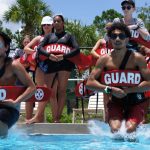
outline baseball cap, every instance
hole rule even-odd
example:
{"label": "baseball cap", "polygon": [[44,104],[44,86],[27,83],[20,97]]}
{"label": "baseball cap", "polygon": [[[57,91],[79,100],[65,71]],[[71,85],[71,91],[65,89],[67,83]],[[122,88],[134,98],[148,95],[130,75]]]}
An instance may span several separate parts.
{"label": "baseball cap", "polygon": [[129,4],[133,6],[134,8],[135,6],[135,2],[132,0],[125,0],[123,1],[122,1],[121,5],[123,6],[125,4]]}
{"label": "baseball cap", "polygon": [[53,20],[50,16],[46,16],[42,18],[42,20],[41,25],[46,24],[53,24]]}

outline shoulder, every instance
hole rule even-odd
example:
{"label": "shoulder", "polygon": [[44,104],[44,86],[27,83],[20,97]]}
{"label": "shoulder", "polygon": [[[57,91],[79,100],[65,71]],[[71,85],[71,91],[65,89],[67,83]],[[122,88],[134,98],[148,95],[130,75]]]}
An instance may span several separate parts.
{"label": "shoulder", "polygon": [[64,36],[71,38],[75,38],[75,36],[71,33],[68,31],[64,33],[66,34]]}
{"label": "shoulder", "polygon": [[143,20],[139,18],[133,18],[135,19],[135,23],[138,24],[139,27],[141,28],[145,28],[145,25]]}
{"label": "shoulder", "polygon": [[42,36],[40,35],[37,36],[33,38],[33,40],[37,40],[37,41],[41,39]]}
{"label": "shoulder", "polygon": [[31,40],[30,44],[27,45],[29,45],[32,44],[30,45],[34,44],[39,43],[41,38],[43,37],[40,35],[35,37]]}
{"label": "shoulder", "polygon": [[136,22],[141,23],[139,22],[143,22],[144,21],[140,18],[134,18]]}
{"label": "shoulder", "polygon": [[97,62],[99,63],[97,64],[105,64],[110,60],[111,56],[109,54],[105,54],[105,55],[100,56]]}
{"label": "shoulder", "polygon": [[65,35],[72,36],[71,32],[67,31],[65,31]]}
{"label": "shoulder", "polygon": [[23,66],[22,65],[18,59],[14,60],[11,61],[11,65],[14,71],[17,70],[22,70]]}
{"label": "shoulder", "polygon": [[139,64],[143,62],[144,63],[146,63],[145,57],[140,53],[138,52],[133,52],[133,56],[135,60],[136,63]]}

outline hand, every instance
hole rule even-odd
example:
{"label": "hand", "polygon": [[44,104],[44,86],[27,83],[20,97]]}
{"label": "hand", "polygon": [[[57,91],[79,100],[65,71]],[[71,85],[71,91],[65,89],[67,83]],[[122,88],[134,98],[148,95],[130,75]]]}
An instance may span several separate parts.
{"label": "hand", "polygon": [[57,54],[58,61],[60,61],[64,59],[62,54],[58,55]]}
{"label": "hand", "polygon": [[17,104],[16,101],[15,101],[11,99],[7,99],[1,102],[4,104],[6,104],[11,106],[15,106]]}
{"label": "hand", "polygon": [[120,98],[120,99],[126,96],[127,95],[125,91],[119,88],[113,87],[112,90],[112,95],[116,97],[116,98]]}
{"label": "hand", "polygon": [[57,62],[58,60],[57,56],[53,54],[50,54],[49,59],[53,61]]}

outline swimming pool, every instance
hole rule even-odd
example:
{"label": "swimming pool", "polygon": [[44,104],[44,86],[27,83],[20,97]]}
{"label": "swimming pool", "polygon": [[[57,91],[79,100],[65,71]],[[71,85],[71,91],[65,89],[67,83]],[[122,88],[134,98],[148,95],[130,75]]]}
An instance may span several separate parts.
{"label": "swimming pool", "polygon": [[137,131],[137,136],[136,134],[137,141],[135,142],[129,142],[125,140],[114,140],[114,138],[112,138],[112,134],[109,132],[108,128],[109,127],[104,124],[100,124],[100,127],[99,125],[92,127],[90,125],[91,134],[38,134],[34,133],[30,134],[26,134],[25,132],[17,132],[15,128],[15,133],[13,128],[6,139],[0,139],[0,150],[149,150],[150,148],[150,130],[149,125],[145,127],[143,127]]}

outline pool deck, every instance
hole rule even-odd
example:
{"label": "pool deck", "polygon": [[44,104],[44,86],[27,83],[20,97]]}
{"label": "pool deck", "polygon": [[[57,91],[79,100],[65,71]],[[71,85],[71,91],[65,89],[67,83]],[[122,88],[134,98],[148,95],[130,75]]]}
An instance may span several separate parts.
{"label": "pool deck", "polygon": [[18,123],[17,125],[17,129],[22,130],[26,130],[24,131],[28,133],[29,134],[88,134],[90,133],[88,128],[88,124],[84,123],[85,124],[81,124],[77,123],[79,124],[67,123],[37,123],[29,125],[22,123]]}

